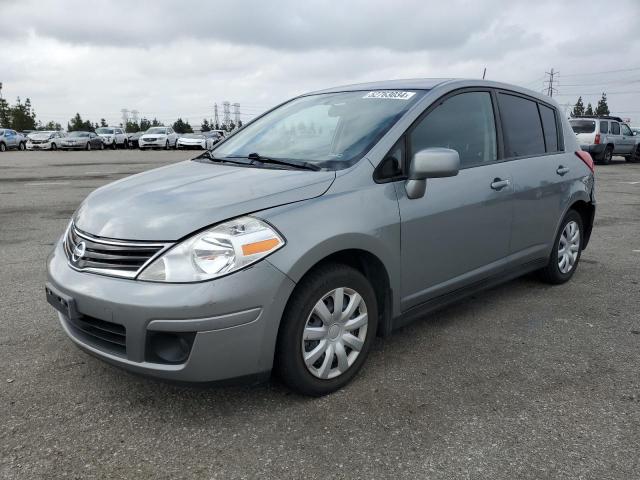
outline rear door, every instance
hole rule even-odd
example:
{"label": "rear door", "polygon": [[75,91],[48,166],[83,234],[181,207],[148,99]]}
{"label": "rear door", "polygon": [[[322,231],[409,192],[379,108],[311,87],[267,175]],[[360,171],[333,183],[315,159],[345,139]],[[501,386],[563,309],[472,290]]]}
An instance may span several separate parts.
{"label": "rear door", "polygon": [[[480,89],[451,94],[427,110],[425,116],[410,128],[406,135],[406,147],[409,159],[416,151],[431,147],[444,147],[456,150],[460,155],[461,169],[456,177],[427,179],[426,194],[422,198],[408,199],[404,182],[396,182],[401,221],[401,308],[405,310],[431,299],[499,272],[508,253],[511,228],[513,187],[508,163],[499,163],[496,121],[491,91]],[[401,142],[397,149],[405,148]]]}
{"label": "rear door", "polygon": [[620,127],[620,123],[616,121],[610,121],[610,130],[609,134],[607,138],[608,143],[613,144],[614,148],[614,154],[622,154],[624,150],[624,144]]}
{"label": "rear door", "polygon": [[559,113],[553,105],[546,104],[535,99],[508,92],[500,92],[499,97],[500,113],[505,140],[505,157],[511,160],[515,191],[514,216],[510,250],[512,262],[520,264],[545,257],[548,253],[554,240],[558,221],[564,210],[570,181],[580,172],[575,168],[576,158],[574,152],[564,152],[561,123]]}

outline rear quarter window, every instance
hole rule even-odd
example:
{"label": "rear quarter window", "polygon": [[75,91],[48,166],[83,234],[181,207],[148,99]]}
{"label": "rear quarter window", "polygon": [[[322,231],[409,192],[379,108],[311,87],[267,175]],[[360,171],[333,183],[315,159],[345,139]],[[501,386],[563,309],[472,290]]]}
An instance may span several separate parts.
{"label": "rear quarter window", "polygon": [[611,134],[615,135],[619,135],[620,133],[620,124],[616,122],[611,122]]}
{"label": "rear quarter window", "polygon": [[538,103],[543,126],[545,143],[547,152],[556,152],[559,150],[558,145],[558,137],[557,124],[555,110],[544,105]]}
{"label": "rear quarter window", "polygon": [[545,154],[545,141],[538,107],[536,102],[510,94],[500,93],[498,97],[500,111],[505,139],[505,158],[515,157]]}
{"label": "rear quarter window", "polygon": [[603,134],[607,134],[609,131],[608,127],[609,125],[607,121],[601,121],[600,124],[600,133]]}

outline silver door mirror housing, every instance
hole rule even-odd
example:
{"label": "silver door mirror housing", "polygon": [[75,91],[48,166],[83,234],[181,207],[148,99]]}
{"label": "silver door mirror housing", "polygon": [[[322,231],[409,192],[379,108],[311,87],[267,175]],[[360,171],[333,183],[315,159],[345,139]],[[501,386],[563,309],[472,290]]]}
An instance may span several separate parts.
{"label": "silver door mirror housing", "polygon": [[405,186],[406,191],[408,198],[415,199],[424,196],[426,189],[426,178],[438,178],[454,176],[458,174],[460,167],[460,160],[458,152],[454,150],[445,148],[428,148],[415,153],[410,163],[408,179]]}

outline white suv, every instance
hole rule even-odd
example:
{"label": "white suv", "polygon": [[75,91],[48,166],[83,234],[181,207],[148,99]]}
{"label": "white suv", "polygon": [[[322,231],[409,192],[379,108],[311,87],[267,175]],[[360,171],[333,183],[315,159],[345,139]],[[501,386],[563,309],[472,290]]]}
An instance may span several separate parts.
{"label": "white suv", "polygon": [[168,150],[171,147],[176,148],[178,136],[171,127],[150,127],[139,139],[139,148],[142,150],[146,148],[164,148]]}
{"label": "white suv", "polygon": [[612,116],[583,116],[570,119],[571,126],[576,135],[582,150],[589,152],[597,163],[608,164],[614,155],[623,156],[627,161],[640,162],[640,153],[639,149],[640,139],[621,118]]}
{"label": "white suv", "polygon": [[124,148],[128,148],[128,137],[123,128],[119,127],[101,127],[96,129],[96,134],[102,138],[104,143],[105,147],[110,147],[115,149],[119,146]]}

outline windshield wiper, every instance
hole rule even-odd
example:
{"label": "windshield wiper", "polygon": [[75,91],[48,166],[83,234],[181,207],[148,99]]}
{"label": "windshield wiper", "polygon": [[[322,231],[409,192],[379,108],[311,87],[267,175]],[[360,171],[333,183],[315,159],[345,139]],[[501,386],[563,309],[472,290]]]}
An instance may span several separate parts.
{"label": "windshield wiper", "polygon": [[276,159],[262,156],[256,152],[248,154],[247,156],[229,156],[224,158],[245,158],[251,160],[253,164],[253,162],[259,162],[262,164],[266,164],[281,165],[295,168],[307,170],[318,171],[322,169],[318,166],[308,162],[286,159]]}
{"label": "windshield wiper", "polygon": [[[254,162],[250,161],[245,162],[241,161],[227,160],[227,159],[232,157],[221,158],[215,157],[213,153],[207,150],[200,155],[194,158],[194,160],[202,159],[206,159],[215,162],[223,163],[227,163],[239,165],[250,165]],[[247,158],[245,157],[236,157],[239,158]]]}

